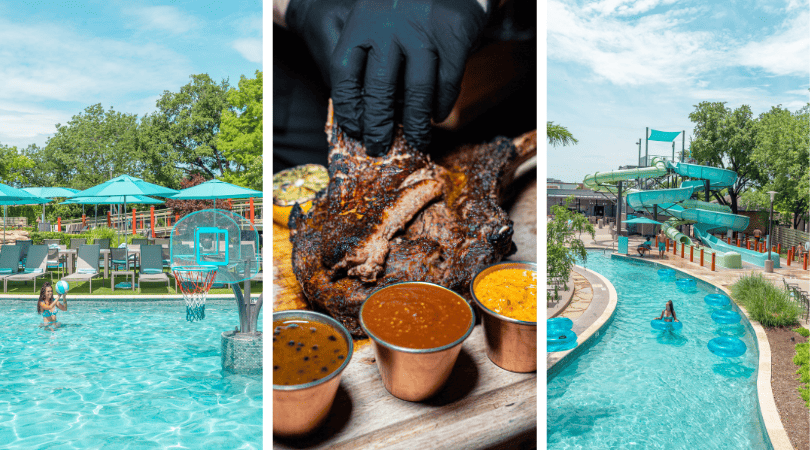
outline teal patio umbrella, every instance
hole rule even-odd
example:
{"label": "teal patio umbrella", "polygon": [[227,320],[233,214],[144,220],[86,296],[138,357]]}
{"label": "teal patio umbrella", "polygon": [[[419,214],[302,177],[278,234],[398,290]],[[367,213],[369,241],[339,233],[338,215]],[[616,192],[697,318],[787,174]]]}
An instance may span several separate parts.
{"label": "teal patio umbrella", "polygon": [[213,179],[200,184],[184,189],[170,198],[173,200],[204,200],[208,199],[212,200],[215,208],[217,199],[245,198],[256,197],[260,198],[264,195],[262,192],[238,186],[217,179]]}
{"label": "teal patio umbrella", "polygon": [[[69,197],[79,191],[76,189],[61,187],[29,187],[21,189],[38,197],[49,199]],[[43,203],[41,219],[44,224],[45,219],[45,207]]]}
{"label": "teal patio umbrella", "polygon": [[[121,175],[98,185],[76,193],[70,198],[87,197],[106,197],[123,196],[124,204],[124,209],[126,209],[126,204],[130,197],[140,195],[153,195],[163,197],[169,197],[180,192],[173,189],[167,188],[127,175]],[[128,230],[125,224],[125,233]]]}
{"label": "teal patio umbrella", "polygon": [[14,188],[10,186],[0,183],[0,205],[4,205],[3,243],[5,240],[5,235],[7,211],[7,205],[23,205],[48,203],[50,200],[33,195],[21,189]]}

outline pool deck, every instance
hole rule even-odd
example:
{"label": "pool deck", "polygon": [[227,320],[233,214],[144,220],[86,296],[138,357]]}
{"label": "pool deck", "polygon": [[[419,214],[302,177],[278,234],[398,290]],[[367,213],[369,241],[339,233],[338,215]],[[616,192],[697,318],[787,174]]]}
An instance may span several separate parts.
{"label": "pool deck", "polygon": [[[585,278],[592,286],[592,295],[590,299],[584,285],[580,297],[575,291],[572,301],[566,310],[555,313],[559,316],[572,318],[574,325],[573,329],[577,334],[578,346],[574,350],[547,354],[547,374],[558,364],[580,353],[573,353],[607,324],[612,316],[617,300],[616,292],[612,285],[599,275],[576,265],[576,272]],[[656,251],[642,258],[679,270],[720,288],[730,297],[729,287],[742,276],[756,269],[777,286],[782,287],[782,279],[795,280],[804,285],[805,291],[810,283],[810,272],[802,269],[802,265],[794,264],[788,267],[786,259],[781,259],[781,268],[775,268],[773,273],[764,273],[764,269],[759,269],[749,266],[742,269],[728,269],[716,267],[717,271],[711,271],[708,263],[701,267],[698,259],[690,263],[688,255],[682,259],[679,254],[667,253],[660,259]],[[762,417],[774,450],[794,450],[783,425],[776,406],[771,386],[771,352],[766,333],[760,324],[750,319],[746,310],[740,307],[748,318],[755,332],[759,349],[759,357],[757,389]],[[613,249],[614,245],[608,227],[596,230],[595,240],[586,235],[581,238],[588,248]],[[641,259],[633,249],[645,240],[639,236],[630,236],[628,245],[631,255],[625,257]],[[800,319],[801,326],[808,328],[808,321]]]}

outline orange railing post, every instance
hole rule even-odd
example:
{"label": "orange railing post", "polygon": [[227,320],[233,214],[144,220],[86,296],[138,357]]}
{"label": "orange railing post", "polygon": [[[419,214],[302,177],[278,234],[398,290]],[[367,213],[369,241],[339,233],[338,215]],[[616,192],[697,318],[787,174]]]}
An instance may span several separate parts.
{"label": "orange railing post", "polygon": [[133,226],[132,233],[134,236],[136,233],[137,225],[136,208],[133,208],[132,211],[132,222]]}
{"label": "orange railing post", "polygon": [[780,254],[781,254],[781,243],[778,243],[777,246],[777,252],[775,253]]}
{"label": "orange railing post", "polygon": [[793,257],[793,249],[791,248],[789,248],[787,254],[787,265],[789,266],[791,265],[791,261]]}
{"label": "orange railing post", "polygon": [[677,256],[677,241],[673,240],[673,255]]}
{"label": "orange railing post", "polygon": [[681,251],[681,258],[684,258],[685,252],[685,243],[682,242]]}
{"label": "orange railing post", "polygon": [[57,232],[61,232],[61,217],[58,217],[57,220]]}
{"label": "orange railing post", "polygon": [[107,211],[107,224],[108,228],[110,228],[112,227],[111,218],[111,211]]}
{"label": "orange railing post", "polygon": [[715,271],[715,258],[716,254],[714,253],[712,253],[711,264],[711,271]]}
{"label": "orange railing post", "polygon": [[155,231],[155,211],[154,206],[150,206],[150,223],[152,231],[152,238],[156,238]]}
{"label": "orange railing post", "polygon": [[82,214],[82,227],[85,227],[86,225],[86,215],[84,214]]}
{"label": "orange railing post", "polygon": [[694,260],[694,246],[690,246],[690,262],[693,262]]}
{"label": "orange railing post", "polygon": [[702,247],[700,250],[700,266],[703,267],[704,263],[704,250]]}
{"label": "orange railing post", "polygon": [[254,210],[254,201],[253,197],[250,197],[249,201],[250,207],[250,214],[251,230],[254,230],[255,219]]}
{"label": "orange railing post", "polygon": [[808,264],[808,253],[805,253],[804,256],[803,266],[803,270],[807,270]]}

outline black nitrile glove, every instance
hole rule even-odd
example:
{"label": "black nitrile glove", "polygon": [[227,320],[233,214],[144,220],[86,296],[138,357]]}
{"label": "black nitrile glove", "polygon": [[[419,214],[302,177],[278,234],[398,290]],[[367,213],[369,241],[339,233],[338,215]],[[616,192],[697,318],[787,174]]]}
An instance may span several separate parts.
{"label": "black nitrile glove", "polygon": [[391,144],[393,135],[395,97],[400,75],[404,84],[404,105],[402,118],[406,140],[417,149],[423,149],[428,145],[431,117],[437,122],[443,121],[450,113],[459,93],[462,76],[469,52],[484,27],[487,18],[483,7],[475,0],[357,0],[344,25],[342,34],[332,55],[330,72],[335,119],[350,136],[363,139],[369,156],[378,156],[386,153]]}
{"label": "black nitrile glove", "polygon": [[288,28],[303,39],[317,64],[327,85],[330,83],[329,69],[332,53],[338,43],[345,21],[357,0],[291,0],[285,14],[285,21]]}

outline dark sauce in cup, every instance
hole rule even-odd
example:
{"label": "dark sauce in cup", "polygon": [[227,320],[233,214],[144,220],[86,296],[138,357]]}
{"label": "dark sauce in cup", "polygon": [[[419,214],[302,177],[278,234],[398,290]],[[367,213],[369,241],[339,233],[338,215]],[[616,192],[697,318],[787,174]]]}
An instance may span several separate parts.
{"label": "dark sauce in cup", "polygon": [[348,352],[348,346],[341,333],[325,323],[298,318],[289,318],[273,322],[273,385],[297,385],[316,381],[329,375],[339,368],[344,362]]}
{"label": "dark sauce in cup", "polygon": [[453,292],[437,286],[420,283],[403,283],[384,288],[371,295],[363,306],[362,313],[363,324],[369,332],[382,341],[400,347],[415,349],[427,349],[441,347],[452,343],[464,336],[473,320],[470,308],[464,298]]}

